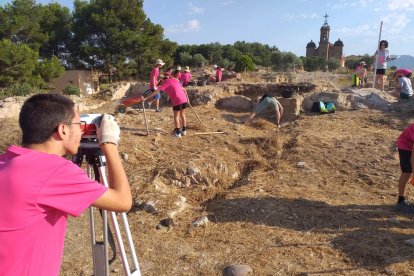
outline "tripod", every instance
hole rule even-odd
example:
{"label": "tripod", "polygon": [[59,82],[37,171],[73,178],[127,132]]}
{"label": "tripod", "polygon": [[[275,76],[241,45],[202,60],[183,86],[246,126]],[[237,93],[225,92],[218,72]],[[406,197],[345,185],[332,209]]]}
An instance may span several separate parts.
{"label": "tripod", "polygon": [[[91,206],[90,209],[90,225],[91,235],[94,276],[109,276],[109,271],[108,246],[110,241],[109,236],[110,230],[108,226],[108,212],[109,212],[111,219],[121,257],[125,275],[137,276],[141,276],[137,258],[126,214],[125,212],[120,213],[133,264],[133,270],[130,268],[117,218],[117,213],[111,211],[101,210],[103,227],[102,226],[103,237],[103,241],[97,241],[96,238],[94,211],[95,207]],[[101,183],[106,187],[108,187],[105,168],[106,166],[106,160],[97,142],[88,140],[84,142],[82,141],[77,154],[71,160],[80,167],[85,159],[87,166],[86,172],[92,180],[94,175],[96,180]],[[114,257],[111,261],[115,260],[116,254],[116,249],[113,248]]]}

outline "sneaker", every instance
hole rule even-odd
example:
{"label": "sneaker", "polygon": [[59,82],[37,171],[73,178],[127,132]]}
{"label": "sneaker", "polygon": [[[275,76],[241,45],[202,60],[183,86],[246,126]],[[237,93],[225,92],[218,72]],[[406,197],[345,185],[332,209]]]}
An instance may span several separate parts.
{"label": "sneaker", "polygon": [[184,136],[187,134],[186,131],[187,130],[183,130],[182,132],[181,130],[181,135]]}
{"label": "sneaker", "polygon": [[401,213],[408,214],[414,214],[414,206],[410,204],[407,200],[400,202],[396,204],[396,211]]}
{"label": "sneaker", "polygon": [[172,136],[174,137],[172,138],[181,138],[181,134],[179,133],[174,132]]}
{"label": "sneaker", "polygon": [[154,111],[156,112],[161,112],[161,108],[160,110],[159,108]]}

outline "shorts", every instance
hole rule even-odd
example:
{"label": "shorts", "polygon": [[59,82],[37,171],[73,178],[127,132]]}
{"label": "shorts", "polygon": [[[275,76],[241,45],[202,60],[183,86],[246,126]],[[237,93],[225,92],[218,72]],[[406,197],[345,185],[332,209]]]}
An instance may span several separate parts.
{"label": "shorts", "polygon": [[400,93],[400,98],[403,99],[409,99],[413,96],[411,96],[405,93]]}
{"label": "shorts", "polygon": [[377,69],[376,72],[377,75],[385,75],[386,71],[386,69]]}
{"label": "shorts", "polygon": [[174,106],[173,107],[173,111],[178,111],[186,109],[187,105],[187,102],[185,102],[185,103]]}
{"label": "shorts", "polygon": [[[150,89],[144,92],[144,96],[146,97],[147,96],[151,93],[155,91],[155,89],[150,88]],[[157,94],[154,96],[154,99],[160,99],[161,97],[161,92]]]}
{"label": "shorts", "polygon": [[398,149],[399,156],[400,162],[400,167],[402,172],[405,173],[412,173],[411,157],[412,151],[400,149]]}
{"label": "shorts", "polygon": [[270,108],[276,111],[279,109],[278,102],[274,97],[267,97],[261,101],[259,105],[255,108],[254,113],[258,114],[259,113],[263,112],[265,109]]}

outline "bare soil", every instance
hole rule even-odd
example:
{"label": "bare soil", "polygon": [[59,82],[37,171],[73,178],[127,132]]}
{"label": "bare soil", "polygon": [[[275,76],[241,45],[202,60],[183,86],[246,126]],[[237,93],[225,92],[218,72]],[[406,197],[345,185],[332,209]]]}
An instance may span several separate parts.
{"label": "bare soil", "polygon": [[[373,110],[339,111],[330,115],[301,114],[297,120],[277,129],[270,119],[262,117],[245,126],[241,123],[249,113],[229,111],[209,106],[193,107],[204,124],[199,123],[191,109],[187,109],[188,135],[180,139],[173,139],[170,133],[172,129],[172,112],[170,107],[164,107],[160,113],[147,112],[150,133],[147,137],[142,112],[132,109],[124,115],[117,115],[122,131],[120,151],[126,159],[124,163],[137,205],[128,214],[142,275],[221,275],[223,268],[233,264],[248,264],[253,270],[253,275],[414,275],[414,249],[403,242],[414,237],[412,216],[401,216],[394,211],[399,173],[398,157],[395,147],[395,141],[400,132],[413,118],[413,114],[405,112],[384,112]],[[92,275],[92,262],[90,244],[88,215],[86,211],[80,218],[70,219],[65,246],[61,275]],[[3,134],[0,139],[0,150],[4,150],[8,144],[19,143],[19,132],[16,118],[0,121]],[[123,275],[122,263],[118,260],[111,265],[111,275]],[[153,213],[140,209],[138,203],[154,203],[157,212]],[[191,223],[206,215],[210,222],[197,228]],[[157,227],[164,218],[173,217],[170,227]],[[112,112],[115,104],[111,103],[94,112]],[[199,133],[222,131],[226,134],[198,134]]]}

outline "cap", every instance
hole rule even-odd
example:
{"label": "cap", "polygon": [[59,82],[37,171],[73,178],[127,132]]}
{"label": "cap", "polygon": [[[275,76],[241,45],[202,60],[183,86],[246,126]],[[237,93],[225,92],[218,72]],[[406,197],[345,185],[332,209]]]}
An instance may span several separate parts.
{"label": "cap", "polygon": [[158,64],[162,66],[165,64],[162,60],[163,59],[157,59],[155,65],[159,65]]}

